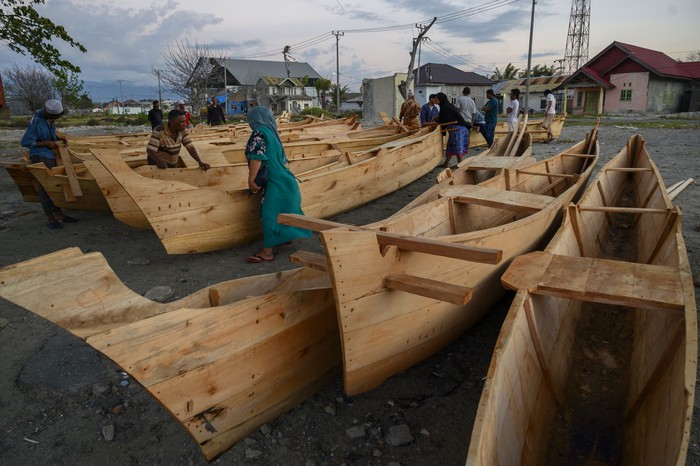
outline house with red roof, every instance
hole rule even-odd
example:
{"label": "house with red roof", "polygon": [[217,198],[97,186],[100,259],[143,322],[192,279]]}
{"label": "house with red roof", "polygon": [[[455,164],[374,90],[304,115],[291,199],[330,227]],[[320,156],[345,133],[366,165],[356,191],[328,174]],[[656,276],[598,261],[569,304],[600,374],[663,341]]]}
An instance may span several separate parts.
{"label": "house with red roof", "polygon": [[661,52],[615,41],[565,80],[557,89],[573,90],[573,99],[568,102],[566,111],[575,114],[653,113],[674,113],[700,110],[700,62],[681,63]]}

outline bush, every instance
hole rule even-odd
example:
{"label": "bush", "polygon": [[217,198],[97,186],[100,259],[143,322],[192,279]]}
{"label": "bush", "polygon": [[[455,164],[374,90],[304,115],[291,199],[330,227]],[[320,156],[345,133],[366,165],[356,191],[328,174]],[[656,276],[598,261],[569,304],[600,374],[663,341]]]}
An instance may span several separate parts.
{"label": "bush", "polygon": [[300,112],[301,115],[309,115],[317,117],[330,118],[335,118],[335,115],[332,113],[319,107],[311,107]]}

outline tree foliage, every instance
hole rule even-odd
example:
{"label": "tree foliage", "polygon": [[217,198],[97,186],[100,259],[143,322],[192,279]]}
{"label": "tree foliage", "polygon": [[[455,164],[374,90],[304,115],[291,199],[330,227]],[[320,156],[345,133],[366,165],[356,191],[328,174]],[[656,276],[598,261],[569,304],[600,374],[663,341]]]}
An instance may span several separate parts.
{"label": "tree foliage", "polygon": [[[542,65],[537,64],[533,67],[530,72],[530,77],[554,76],[555,72],[555,68],[554,65],[548,66],[546,64]],[[519,78],[526,78],[527,76],[526,70],[519,73]]]}
{"label": "tree foliage", "polygon": [[[331,101],[334,107],[337,111],[339,109],[339,105],[337,101],[338,97],[338,85],[332,84],[329,89],[331,97]],[[349,87],[346,85],[340,85],[340,102],[347,100],[347,95],[349,92]]]}
{"label": "tree foliage", "polygon": [[494,72],[490,79],[495,80],[508,80],[517,78],[519,70],[520,69],[515,67],[512,63],[508,63],[502,72],[497,66]]}
{"label": "tree foliage", "polygon": [[323,78],[319,78],[315,83],[315,87],[318,93],[318,97],[320,101],[322,109],[326,109],[326,97],[328,92],[331,88],[332,84],[330,80]]}
{"label": "tree foliage", "polygon": [[212,52],[206,44],[200,44],[195,40],[193,45],[186,39],[176,42],[174,47],[168,46],[167,51],[161,53],[165,63],[158,69],[154,69],[153,74],[160,79],[162,85],[165,89],[186,99],[196,108],[206,104],[206,93],[210,83],[209,78],[216,65],[210,58],[223,59],[223,52]]}
{"label": "tree foliage", "polygon": [[0,0],[0,41],[6,42],[11,50],[18,53],[31,56],[33,60],[42,65],[59,77],[66,78],[69,73],[80,73],[80,68],[61,58],[61,54],[51,42],[55,39],[59,39],[78,49],[82,52],[86,52],[86,48],[70,36],[62,25],[58,25],[37,13],[34,6],[39,4],[43,4],[45,0]]}
{"label": "tree foliage", "polygon": [[23,103],[28,106],[30,110],[36,110],[43,107],[46,100],[51,99],[55,97],[54,78],[50,73],[40,68],[28,66],[24,67],[15,64],[3,70],[5,92],[8,97]]}
{"label": "tree foliage", "polygon": [[696,50],[698,51],[693,51],[687,54],[685,61],[688,62],[696,62],[700,61],[700,50]]}
{"label": "tree foliage", "polygon": [[6,93],[8,97],[19,101],[25,104],[32,110],[42,108],[46,100],[56,98],[61,100],[65,108],[88,108],[92,106],[91,100],[83,88],[83,83],[73,73],[66,78],[57,77],[42,68],[14,64],[4,69],[3,73]]}

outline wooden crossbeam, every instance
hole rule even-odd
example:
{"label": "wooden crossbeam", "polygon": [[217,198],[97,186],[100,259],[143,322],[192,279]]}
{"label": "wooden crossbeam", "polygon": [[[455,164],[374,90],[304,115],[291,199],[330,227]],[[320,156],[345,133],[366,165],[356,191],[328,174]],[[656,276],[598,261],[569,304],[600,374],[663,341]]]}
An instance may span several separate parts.
{"label": "wooden crossbeam", "polygon": [[606,172],[610,171],[623,172],[629,172],[633,173],[638,172],[645,172],[652,171],[652,169],[650,168],[636,167],[610,167],[605,170]]}
{"label": "wooden crossbeam", "polygon": [[533,252],[516,258],[502,277],[502,283],[509,289],[527,289],[532,293],[585,301],[656,310],[667,311],[680,314],[684,312],[684,296],[678,268],[603,259],[557,255],[545,252]]}
{"label": "wooden crossbeam", "polygon": [[594,206],[580,206],[577,208],[581,211],[601,212],[618,213],[627,213],[642,214],[646,213],[655,214],[666,214],[670,211],[667,209],[657,209],[653,208],[633,207],[616,207]]}
{"label": "wooden crossbeam", "polygon": [[401,273],[389,275],[385,278],[384,287],[438,300],[458,305],[465,305],[471,298],[472,292],[472,288],[452,284],[417,276]]}
{"label": "wooden crossbeam", "polygon": [[367,231],[375,234],[379,245],[384,246],[393,245],[403,250],[418,252],[481,263],[495,265],[502,261],[502,249],[483,248],[459,244],[400,234],[365,229],[340,223],[294,214],[279,214],[278,223],[285,225],[289,225],[316,231],[322,231],[334,228],[346,228],[353,231]]}
{"label": "wooden crossbeam", "polygon": [[569,153],[565,153],[560,155],[565,156],[581,158],[594,158],[597,156],[593,154],[589,154]]}
{"label": "wooden crossbeam", "polygon": [[529,212],[538,211],[543,209],[552,203],[553,198],[549,196],[515,191],[507,191],[476,185],[460,185],[443,188],[439,192],[439,197],[452,197],[455,201],[511,210],[521,212]]}
{"label": "wooden crossbeam", "polygon": [[289,258],[290,262],[299,265],[326,272],[328,269],[326,256],[308,251],[299,250],[290,255]]}
{"label": "wooden crossbeam", "polygon": [[543,176],[563,178],[575,178],[579,176],[575,174],[554,173],[546,172],[538,172],[519,169],[515,171],[519,174],[524,174],[538,176]]}

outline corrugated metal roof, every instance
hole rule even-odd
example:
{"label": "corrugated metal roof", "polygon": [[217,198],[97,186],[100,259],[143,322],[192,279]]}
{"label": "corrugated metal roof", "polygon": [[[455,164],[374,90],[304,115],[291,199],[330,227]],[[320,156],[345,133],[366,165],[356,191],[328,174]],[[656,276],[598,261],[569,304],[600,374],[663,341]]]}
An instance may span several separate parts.
{"label": "corrugated metal roof", "polygon": [[464,85],[464,86],[473,85],[484,85],[491,86],[496,82],[479,74],[471,72],[466,72],[446,64],[427,63],[414,70],[414,79],[418,80],[419,84],[429,84]]}
{"label": "corrugated metal roof", "polygon": [[318,79],[323,78],[308,63],[302,62],[288,62],[286,67],[285,62],[236,59],[214,59],[221,65],[225,65],[230,73],[243,85],[255,85],[260,77],[264,76],[287,77],[287,66],[289,67],[289,76],[295,78],[302,78],[306,76],[313,79]]}

